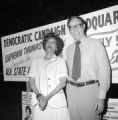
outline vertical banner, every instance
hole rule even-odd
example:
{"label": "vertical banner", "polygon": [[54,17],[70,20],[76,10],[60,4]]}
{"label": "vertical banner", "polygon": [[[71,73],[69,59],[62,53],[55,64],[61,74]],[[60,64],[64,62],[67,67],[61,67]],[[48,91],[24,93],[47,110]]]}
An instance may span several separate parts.
{"label": "vertical banner", "polygon": [[22,120],[33,120],[34,108],[35,107],[31,106],[31,102],[32,92],[22,92]]}
{"label": "vertical banner", "polygon": [[118,99],[109,99],[108,102],[108,108],[106,113],[103,117],[103,120],[118,120]]}

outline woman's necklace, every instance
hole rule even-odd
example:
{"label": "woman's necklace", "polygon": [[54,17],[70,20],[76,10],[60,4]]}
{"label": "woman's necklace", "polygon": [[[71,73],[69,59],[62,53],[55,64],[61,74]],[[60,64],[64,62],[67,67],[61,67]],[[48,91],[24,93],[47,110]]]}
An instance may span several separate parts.
{"label": "woman's necklace", "polygon": [[47,61],[52,60],[50,59],[54,56],[50,55],[48,57],[48,55],[43,58]]}

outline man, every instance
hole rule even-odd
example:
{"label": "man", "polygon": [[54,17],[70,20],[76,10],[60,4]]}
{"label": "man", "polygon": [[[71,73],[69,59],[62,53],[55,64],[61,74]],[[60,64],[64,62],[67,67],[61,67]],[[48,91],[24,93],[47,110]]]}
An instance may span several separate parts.
{"label": "man", "polygon": [[[66,52],[67,58],[67,62],[69,73],[69,77],[66,90],[69,110],[71,120],[100,120],[101,116],[102,111],[103,113],[104,108],[104,104],[106,96],[106,94],[110,86],[110,67],[107,55],[105,49],[102,44],[99,40],[87,37],[85,33],[86,31],[86,24],[84,20],[80,17],[76,16],[73,16],[68,20],[67,25],[69,29],[69,31],[75,42],[68,47]],[[77,62],[74,62],[74,57],[76,45],[77,40],[81,44],[76,46],[80,48],[81,57]],[[81,70],[80,73],[74,73],[76,75],[80,75],[76,80],[73,78],[73,67],[75,63],[76,68],[81,60],[80,66]],[[77,72],[80,70],[75,70],[75,72]]]}

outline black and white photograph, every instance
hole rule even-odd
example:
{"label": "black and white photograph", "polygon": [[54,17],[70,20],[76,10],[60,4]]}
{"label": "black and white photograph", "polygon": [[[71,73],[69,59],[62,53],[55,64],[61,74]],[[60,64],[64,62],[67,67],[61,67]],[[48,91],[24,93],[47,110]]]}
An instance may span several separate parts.
{"label": "black and white photograph", "polygon": [[80,1],[76,0],[25,0],[1,0],[0,3],[0,52],[0,69],[0,120],[118,120],[118,47],[118,0],[101,0],[97,1],[93,0]]}

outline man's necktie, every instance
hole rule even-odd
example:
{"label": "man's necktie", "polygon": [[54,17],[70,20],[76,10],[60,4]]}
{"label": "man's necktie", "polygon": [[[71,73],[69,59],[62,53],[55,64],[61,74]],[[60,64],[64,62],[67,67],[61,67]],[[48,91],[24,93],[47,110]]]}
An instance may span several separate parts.
{"label": "man's necktie", "polygon": [[77,81],[76,80],[81,76],[81,59],[80,46],[79,48],[80,41],[77,41],[76,44],[75,48],[75,52],[73,62],[72,72],[72,76],[73,80]]}

